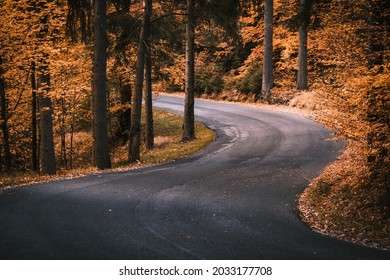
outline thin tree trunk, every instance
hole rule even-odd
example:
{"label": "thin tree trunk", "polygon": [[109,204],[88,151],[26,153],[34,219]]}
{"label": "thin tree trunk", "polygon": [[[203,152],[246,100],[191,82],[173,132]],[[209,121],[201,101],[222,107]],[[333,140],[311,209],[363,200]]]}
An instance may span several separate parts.
{"label": "thin tree trunk", "polygon": [[[39,109],[39,113],[40,143],[39,141],[40,149],[40,157],[42,174],[47,175],[52,175],[56,174],[56,164],[54,144],[53,133],[53,124],[52,115],[53,111],[52,106],[52,101],[50,95],[51,80],[49,62],[49,54],[44,52],[39,54],[37,69],[37,85]],[[41,46],[43,42],[48,34],[48,24],[49,10],[46,2],[38,2],[36,7],[39,12],[44,14],[40,18],[41,28],[38,34],[38,38],[42,41]]]}
{"label": "thin tree trunk", "polygon": [[[3,146],[5,163],[5,167],[6,171],[10,171],[12,166],[12,159],[10,149],[9,133],[8,120],[7,105],[7,101],[5,89],[5,82],[3,78],[3,75],[2,60],[0,56],[0,92],[1,112],[1,116],[0,120],[1,124],[1,128],[3,136]],[[0,161],[0,165],[1,167],[1,163]]]}
{"label": "thin tree trunk", "polygon": [[152,0],[144,0],[144,11],[141,29],[137,55],[137,66],[135,92],[133,98],[132,106],[131,125],[130,135],[129,152],[129,162],[136,162],[140,160],[141,131],[141,119],[142,97],[142,93],[144,78],[145,57],[146,49],[146,41],[149,35],[149,31],[150,19],[152,7]]}
{"label": "thin tree trunk", "polygon": [[[119,120],[119,128],[116,133],[116,137],[122,140],[123,145],[127,144],[129,140],[129,135],[131,127],[131,111],[132,89],[129,77],[122,71],[120,71],[119,81],[120,91],[121,104],[125,109],[120,111]],[[121,44],[119,52],[116,57],[116,65],[121,66],[128,66],[129,62],[126,58],[126,49],[125,44]],[[130,11],[131,1],[121,1],[117,7],[117,9],[121,16],[126,16]],[[122,39],[129,36],[129,32],[132,32],[127,28],[123,28],[120,35]]]}
{"label": "thin tree trunk", "polygon": [[37,95],[36,74],[36,67],[35,62],[32,62],[31,65],[31,99],[32,108],[31,115],[31,125],[32,135],[31,142],[32,164],[32,170],[34,171],[38,171],[39,166],[38,151],[38,146],[37,125]]}
{"label": "thin tree trunk", "polygon": [[186,30],[186,61],[185,94],[185,99],[183,131],[183,135],[182,140],[187,141],[191,140],[195,138],[195,124],[194,107],[195,103],[194,98],[195,71],[195,55],[194,51],[195,33],[195,0],[187,0]]}
{"label": "thin tree trunk", "polygon": [[146,145],[147,149],[151,149],[154,147],[154,143],[153,112],[152,89],[152,65],[151,52],[150,47],[149,40],[147,40],[147,50],[145,60],[145,113],[146,117],[145,126],[146,133],[145,137]]}
{"label": "thin tree trunk", "polygon": [[131,103],[132,95],[131,85],[124,79],[120,82],[120,91],[121,103],[123,106],[127,106],[125,110],[121,111],[120,116],[119,124],[120,126],[117,136],[120,139],[122,139],[122,143],[124,144],[128,143],[129,139],[129,134],[131,126],[131,109],[132,108],[128,107]]}
{"label": "thin tree trunk", "polygon": [[67,171],[68,167],[67,154],[66,145],[66,110],[65,97],[61,97],[60,101],[61,105],[61,111],[62,109],[61,116],[60,125],[61,145],[61,161],[63,168],[64,166]]}
{"label": "thin tree trunk", "polygon": [[43,55],[38,68],[38,94],[40,113],[39,121],[40,127],[40,143],[41,165],[42,174],[53,175],[56,173],[56,165],[55,156],[53,134],[52,111],[52,102],[49,96],[50,84],[50,75],[47,55]]}
{"label": "thin tree trunk", "polygon": [[308,85],[307,54],[307,46],[308,30],[308,26],[310,19],[310,0],[300,0],[300,18],[299,35],[298,58],[298,66],[297,89],[300,90],[308,90]]}
{"label": "thin tree trunk", "polygon": [[95,0],[95,38],[94,55],[93,78],[93,151],[94,165],[99,169],[106,169],[111,167],[111,164],[109,154],[107,108],[107,97],[106,75],[107,59],[106,16],[106,0]]}
{"label": "thin tree trunk", "polygon": [[77,111],[76,108],[76,102],[77,100],[75,92],[73,92],[73,95],[72,108],[70,112],[71,116],[70,127],[70,143],[69,160],[69,164],[71,171],[73,168],[73,157],[74,153],[73,149],[74,145],[74,134],[75,128],[76,116],[75,115]]}
{"label": "thin tree trunk", "polygon": [[74,130],[74,126],[73,115],[72,117],[72,121],[70,125],[70,143],[69,160],[69,167],[72,171],[73,167],[73,146]]}
{"label": "thin tree trunk", "polygon": [[265,0],[264,28],[264,53],[263,62],[262,85],[262,95],[264,99],[268,100],[269,98],[271,89],[273,85],[273,61],[272,57],[273,53],[273,0]]}

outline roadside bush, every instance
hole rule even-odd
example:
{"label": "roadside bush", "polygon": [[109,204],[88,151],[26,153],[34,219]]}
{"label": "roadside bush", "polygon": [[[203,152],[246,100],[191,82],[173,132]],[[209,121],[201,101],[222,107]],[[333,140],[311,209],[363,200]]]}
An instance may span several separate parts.
{"label": "roadside bush", "polygon": [[251,93],[255,94],[261,92],[262,80],[262,65],[260,64],[255,64],[245,72],[242,77],[237,79],[234,84],[234,87],[241,93],[247,94]]}
{"label": "roadside bush", "polygon": [[203,67],[199,67],[196,69],[195,84],[195,93],[200,94],[207,93],[205,94],[217,93],[221,93],[224,86],[223,73],[221,68],[217,64],[218,63],[213,63],[204,64]]}

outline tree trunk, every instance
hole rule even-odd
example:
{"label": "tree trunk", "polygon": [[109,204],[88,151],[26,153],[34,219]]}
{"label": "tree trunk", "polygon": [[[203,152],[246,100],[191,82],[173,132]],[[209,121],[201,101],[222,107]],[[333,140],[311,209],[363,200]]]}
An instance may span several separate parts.
{"label": "tree trunk", "polygon": [[[119,89],[121,101],[122,109],[119,114],[119,127],[116,133],[116,139],[120,139],[123,145],[128,144],[129,139],[129,135],[131,127],[131,108],[132,90],[129,78],[127,74],[120,70],[118,74],[119,76]],[[121,44],[117,46],[117,53],[115,57],[115,67],[121,68],[129,65],[129,61],[126,57],[126,44]],[[126,17],[130,11],[131,1],[121,1],[118,6],[116,6],[117,11],[121,17]],[[120,33],[120,38],[127,38],[132,31],[128,28],[123,27]]]}
{"label": "tree trunk", "polygon": [[[4,152],[5,166],[6,171],[10,171],[12,166],[12,159],[10,149],[9,133],[8,120],[7,105],[7,101],[5,89],[5,82],[3,78],[3,75],[2,60],[0,56],[0,92],[1,114],[0,120],[1,126],[1,128],[3,136],[3,144],[2,144]],[[0,161],[0,165],[1,167],[1,163]]]}
{"label": "tree trunk", "polygon": [[93,76],[93,151],[94,165],[99,169],[111,168],[111,164],[109,155],[108,132],[107,105],[106,90],[107,92],[106,83],[107,52],[106,23],[106,0],[95,0],[95,36]]}
{"label": "tree trunk", "polygon": [[56,174],[56,166],[54,144],[53,136],[52,109],[52,102],[49,96],[50,84],[50,72],[48,62],[48,55],[43,55],[43,56],[39,63],[38,70],[38,85],[39,98],[38,96],[39,101],[40,117],[39,116],[40,136],[40,143],[41,165],[42,174],[51,175]]}
{"label": "tree trunk", "polygon": [[191,140],[195,138],[195,128],[194,103],[194,95],[195,73],[195,67],[194,69],[195,61],[194,45],[195,37],[195,0],[187,0],[186,30],[186,61],[185,94],[184,121],[183,126],[183,135],[182,140],[187,141]]}
{"label": "tree trunk", "polygon": [[126,109],[120,112],[119,123],[119,130],[117,135],[119,139],[123,139],[122,140],[123,145],[127,144],[129,140],[129,135],[131,124],[131,109],[132,108],[128,107],[131,103],[132,93],[131,86],[125,79],[121,79],[120,86],[120,90],[121,104],[126,107]]}
{"label": "tree trunk", "polygon": [[[44,52],[38,53],[37,52],[38,58],[37,74],[37,86],[39,109],[39,125],[40,131],[39,138],[41,169],[41,173],[45,175],[52,175],[56,174],[56,163],[54,146],[52,113],[53,113],[51,98],[49,94],[50,90],[51,82],[49,62],[49,54],[43,51]],[[37,37],[41,40],[40,50],[42,51],[44,41],[48,33],[48,20],[49,14],[48,3],[52,1],[45,2],[35,2],[37,12],[41,16],[40,20],[41,26]]]}
{"label": "tree trunk", "polygon": [[307,74],[308,76],[307,65],[307,46],[308,30],[308,26],[310,19],[310,0],[300,0],[300,16],[299,35],[298,58],[298,68],[297,89],[300,90],[308,90]]}
{"label": "tree trunk", "polygon": [[153,113],[152,90],[152,65],[151,52],[150,47],[149,40],[147,40],[148,44],[147,45],[147,50],[145,60],[145,112],[146,116],[145,127],[146,133],[145,137],[146,145],[147,149],[152,149],[154,146],[154,138],[153,117]]}
{"label": "tree trunk", "polygon": [[66,105],[65,97],[63,96],[62,96],[59,101],[61,108],[61,116],[59,121],[60,123],[60,129],[61,147],[61,151],[60,162],[62,166],[63,168],[64,166],[67,171],[68,167],[67,153],[66,144],[66,116],[67,112]]}
{"label": "tree trunk", "polygon": [[31,117],[31,124],[32,136],[31,140],[32,164],[32,170],[34,171],[38,171],[39,166],[38,151],[38,146],[37,125],[37,95],[36,74],[36,67],[35,62],[32,62],[31,67],[31,91],[32,89],[31,96],[31,102],[32,106]]}
{"label": "tree trunk", "polygon": [[144,0],[144,13],[141,27],[140,38],[138,47],[137,58],[137,64],[135,92],[133,98],[132,106],[131,127],[130,133],[129,154],[129,162],[136,162],[140,160],[141,129],[141,119],[142,97],[142,93],[144,78],[145,57],[146,49],[146,41],[149,35],[149,31],[150,19],[152,7],[152,0]]}
{"label": "tree trunk", "polygon": [[273,53],[273,0],[265,0],[264,28],[264,53],[263,62],[262,85],[262,97],[268,101],[270,95],[270,91],[273,85],[273,61],[272,57]]}

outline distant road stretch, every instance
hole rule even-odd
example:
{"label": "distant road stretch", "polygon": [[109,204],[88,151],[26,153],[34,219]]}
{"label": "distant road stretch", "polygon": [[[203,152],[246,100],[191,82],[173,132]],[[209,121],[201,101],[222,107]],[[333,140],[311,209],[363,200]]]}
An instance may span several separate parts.
{"label": "distant road stretch", "polygon": [[[363,247],[326,237],[314,232],[299,219],[296,204],[297,197],[314,177],[339,154],[342,144],[327,140],[330,136],[330,132],[308,119],[298,114],[267,110],[246,106],[196,100],[196,117],[215,131],[217,138],[211,145],[191,157],[160,165],[127,172],[115,172],[6,190],[0,197],[0,259],[390,259],[390,253]],[[180,113],[183,109],[183,98],[159,96],[155,102],[156,107]]]}

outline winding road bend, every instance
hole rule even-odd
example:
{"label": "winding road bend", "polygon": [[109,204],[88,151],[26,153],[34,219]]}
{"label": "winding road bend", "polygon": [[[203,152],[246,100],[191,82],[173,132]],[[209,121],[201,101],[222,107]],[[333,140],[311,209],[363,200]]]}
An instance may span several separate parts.
{"label": "winding road bend", "polygon": [[[308,119],[298,114],[267,110],[246,106],[196,100],[196,117],[215,131],[217,139],[205,149],[190,157],[160,165],[126,172],[115,172],[6,190],[0,197],[0,259],[390,259],[390,253],[352,244],[327,237],[314,232],[299,219],[296,207],[296,198],[319,172],[339,155],[342,144],[327,140],[330,136],[330,132]],[[160,96],[155,103],[157,107],[182,113],[183,99],[174,97]]]}

